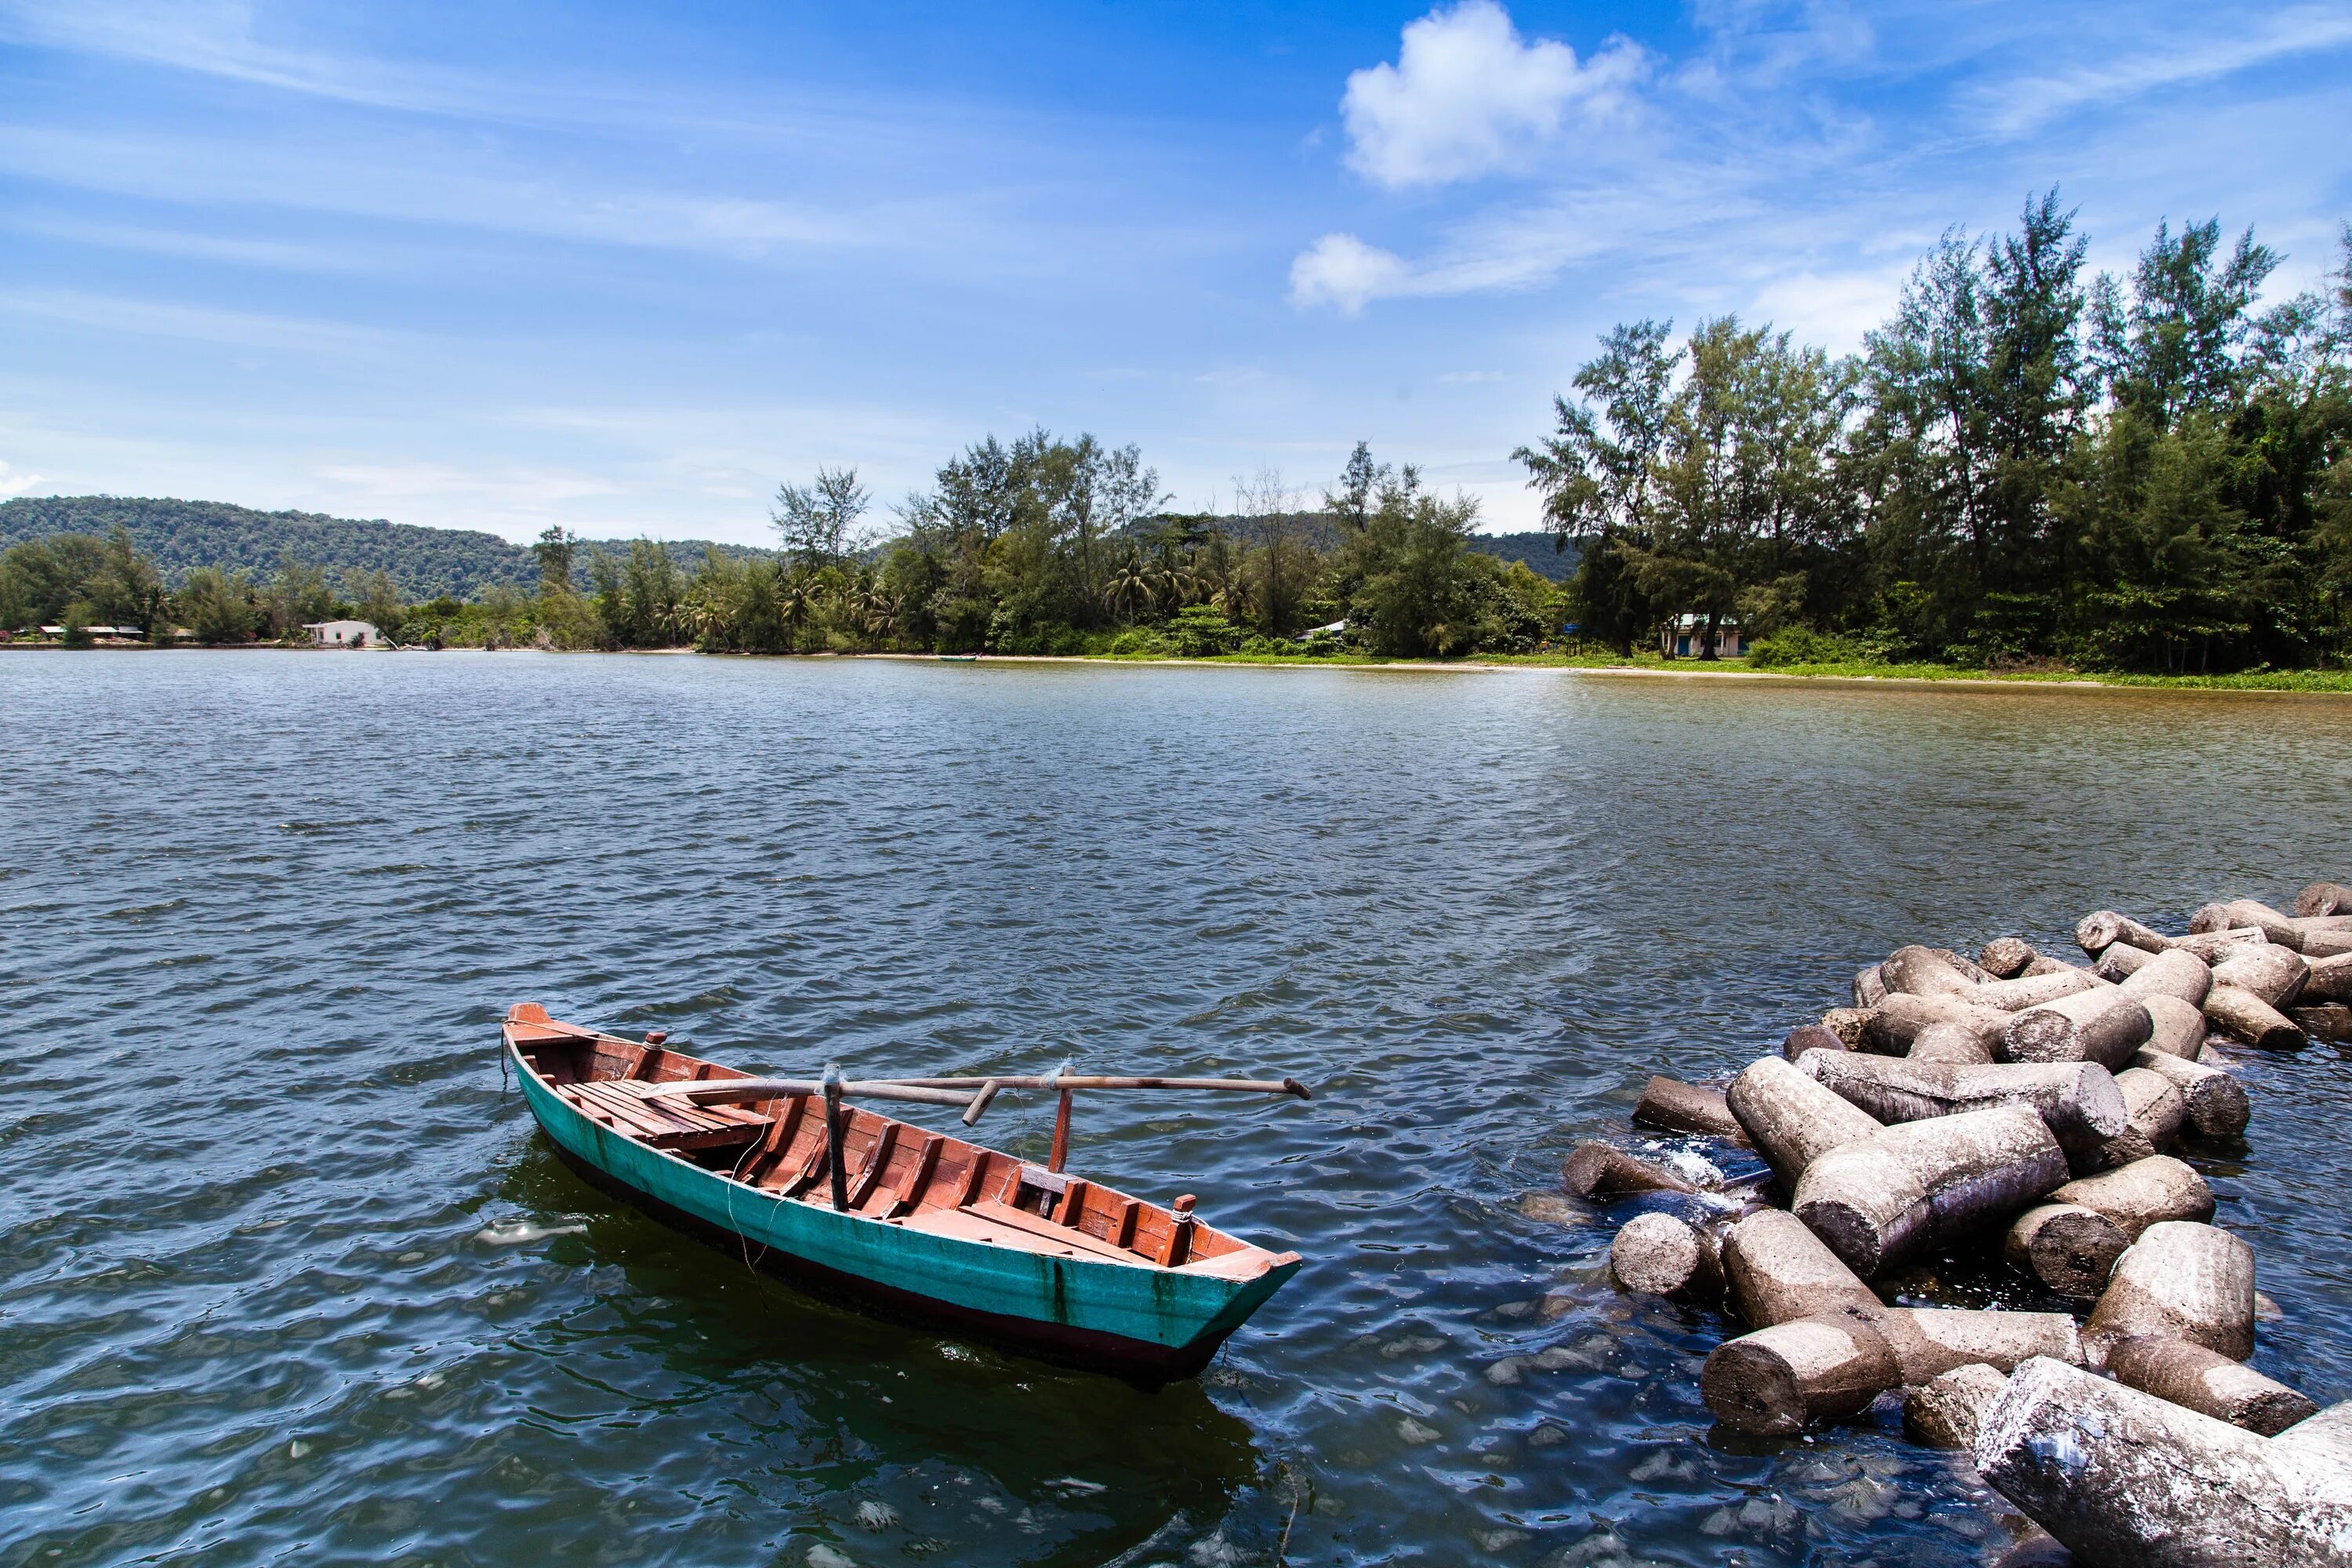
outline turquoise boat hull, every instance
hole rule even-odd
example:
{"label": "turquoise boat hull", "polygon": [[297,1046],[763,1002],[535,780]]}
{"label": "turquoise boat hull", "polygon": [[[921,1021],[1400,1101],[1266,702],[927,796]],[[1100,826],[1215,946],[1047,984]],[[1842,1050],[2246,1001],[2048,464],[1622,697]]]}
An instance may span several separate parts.
{"label": "turquoise boat hull", "polygon": [[1040,1254],[929,1233],[747,1186],[664,1150],[648,1147],[593,1121],[556,1094],[509,1042],[507,1048],[535,1121],[568,1163],[593,1184],[687,1231],[736,1249],[746,1241],[765,1250],[761,1266],[824,1295],[879,1309],[893,1316],[961,1331],[1057,1362],[1095,1367],[1150,1384],[1196,1374],[1228,1336],[1297,1271],[1300,1259],[1286,1254],[1250,1279]]}

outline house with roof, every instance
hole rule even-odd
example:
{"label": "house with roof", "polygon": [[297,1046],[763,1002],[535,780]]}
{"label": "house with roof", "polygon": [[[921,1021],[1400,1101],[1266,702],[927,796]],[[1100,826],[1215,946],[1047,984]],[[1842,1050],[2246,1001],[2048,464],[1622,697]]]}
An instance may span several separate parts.
{"label": "house with roof", "polygon": [[[1670,620],[1661,629],[1661,654],[1668,658],[1706,658],[1706,616],[1687,613]],[[1715,657],[1725,658],[1744,657],[1746,647],[1738,620],[1726,616],[1717,624]]]}
{"label": "house with roof", "polygon": [[362,648],[385,646],[383,635],[373,624],[362,620],[346,619],[305,624],[302,629],[310,635],[312,646]]}

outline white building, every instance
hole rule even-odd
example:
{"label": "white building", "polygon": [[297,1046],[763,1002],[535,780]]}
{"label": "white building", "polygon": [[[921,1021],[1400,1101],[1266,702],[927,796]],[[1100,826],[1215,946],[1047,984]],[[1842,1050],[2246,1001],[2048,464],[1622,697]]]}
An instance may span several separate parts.
{"label": "white building", "polygon": [[[1705,657],[1706,616],[1685,613],[1667,624],[1661,631],[1661,653],[1669,658]],[[1717,658],[1741,658],[1746,651],[1738,622],[1727,617],[1718,622],[1716,641]]]}
{"label": "white building", "polygon": [[314,644],[320,647],[366,647],[383,646],[383,635],[374,625],[362,620],[336,620],[305,624],[303,629],[310,634]]}

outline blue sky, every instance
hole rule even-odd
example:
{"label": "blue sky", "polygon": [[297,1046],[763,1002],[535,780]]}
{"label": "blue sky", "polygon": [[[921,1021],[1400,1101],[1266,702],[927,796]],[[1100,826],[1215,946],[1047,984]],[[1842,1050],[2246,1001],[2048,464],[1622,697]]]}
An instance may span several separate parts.
{"label": "blue sky", "polygon": [[2290,256],[2273,294],[2314,281],[2352,208],[2352,6],[1809,4],[1344,5],[346,4],[0,3],[0,494],[169,494],[440,525],[759,541],[776,482],[854,462],[885,499],[903,495],[965,440],[1035,426],[1141,445],[1181,507],[1230,506],[1237,479],[1270,467],[1311,492],[1360,439],[1481,499],[1488,527],[1532,526],[1536,510],[1507,454],[1546,428],[1549,398],[1612,321],[1737,311],[1843,351],[1886,310],[1911,264],[1948,225],[1995,228],[2053,182],[2081,211],[2096,265],[2124,267],[2159,218],[2248,224]]}

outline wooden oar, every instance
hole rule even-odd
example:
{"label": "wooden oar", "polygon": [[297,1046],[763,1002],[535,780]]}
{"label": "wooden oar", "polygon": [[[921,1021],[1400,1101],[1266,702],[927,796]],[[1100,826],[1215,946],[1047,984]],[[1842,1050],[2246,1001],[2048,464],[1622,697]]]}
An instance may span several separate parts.
{"label": "wooden oar", "polygon": [[[682,1098],[698,1104],[743,1103],[824,1093],[822,1080],[751,1079],[666,1081],[643,1091],[644,1099]],[[968,1107],[977,1096],[972,1091],[958,1092],[926,1085],[911,1085],[894,1080],[852,1080],[840,1083],[840,1093],[847,1097]]]}
{"label": "wooden oar", "polygon": [[1068,1149],[1074,1095],[1076,1090],[1185,1089],[1293,1095],[1305,1101],[1312,1099],[1311,1091],[1293,1077],[1276,1080],[1167,1078],[1144,1076],[1076,1075],[1058,1070],[1048,1075],[1022,1077],[910,1079],[889,1080],[903,1087],[934,1089],[978,1088],[962,1119],[966,1125],[973,1125],[991,1100],[1004,1089],[1039,1089],[1057,1091],[1057,1104],[1047,1169],[1057,1173],[1063,1170]]}
{"label": "wooden oar", "polygon": [[1001,1089],[1024,1089],[1087,1090],[1158,1089],[1288,1094],[1306,1101],[1312,1099],[1311,1091],[1296,1078],[1269,1080],[1063,1074],[1028,1077],[999,1076],[986,1079],[965,1077],[894,1079],[876,1081],[925,1089],[980,1088],[992,1083]]}

